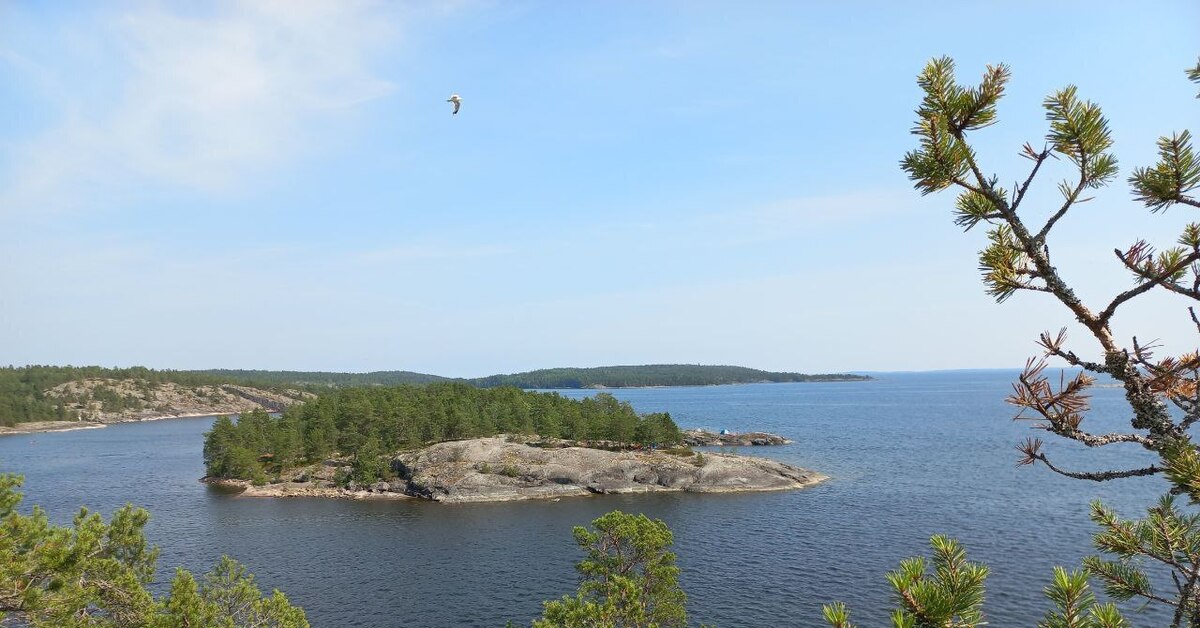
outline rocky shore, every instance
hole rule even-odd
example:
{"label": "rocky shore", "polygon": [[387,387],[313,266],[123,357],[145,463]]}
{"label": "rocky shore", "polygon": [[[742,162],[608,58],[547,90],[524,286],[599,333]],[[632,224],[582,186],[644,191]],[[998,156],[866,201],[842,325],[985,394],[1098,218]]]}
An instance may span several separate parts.
{"label": "rocky shore", "polygon": [[822,474],[762,458],[686,450],[616,451],[579,447],[553,447],[540,440],[535,445],[510,437],[494,437],[440,443],[419,450],[398,454],[390,461],[397,478],[364,486],[337,487],[333,478],[346,471],[349,461],[330,461],[292,472],[288,481],[255,486],[240,480],[205,479],[208,483],[236,490],[253,497],[332,497],[352,499],[373,498],[418,498],[447,503],[488,502],[571,497],[601,494],[677,491],[705,493],[790,490],[808,487],[828,478]]}
{"label": "rocky shore", "polygon": [[[120,380],[92,378],[60,384],[48,390],[47,396],[71,401],[69,414],[76,420],[26,422],[9,427],[0,426],[0,436],[6,435],[102,428],[109,424],[179,418],[214,416],[236,414],[256,409],[279,411],[291,404],[314,397],[311,392],[289,391],[285,394],[232,384],[217,386],[183,386],[172,383],[150,383],[139,380]],[[130,406],[114,411],[104,410],[104,403],[94,400],[98,390],[107,390],[129,401]]]}
{"label": "rocky shore", "polygon": [[182,418],[192,418],[216,416],[232,413],[228,412],[205,411],[190,413],[168,414],[142,413],[136,416],[111,417],[101,421],[96,420],[92,421],[81,420],[71,421],[43,421],[20,423],[10,427],[0,426],[0,436],[81,430],[103,428],[114,424]]}
{"label": "rocky shore", "polygon": [[105,424],[86,421],[38,421],[32,422],[19,423],[11,427],[5,426],[0,426],[0,436],[9,435],[15,435],[62,431],[103,428]]}
{"label": "rocky shore", "polygon": [[717,433],[701,429],[692,429],[683,431],[684,443],[690,446],[769,446],[790,444],[792,441],[776,434],[757,432],[733,433],[729,432]]}
{"label": "rocky shore", "polygon": [[[315,397],[312,393],[290,390],[285,394],[232,384],[187,386],[166,382],[153,383],[142,380],[122,380],[98,378],[90,378],[63,383],[47,390],[47,397],[62,399],[67,405],[72,416],[80,420],[95,423],[113,423],[188,416],[206,416],[235,414],[256,409],[279,411],[289,405]],[[108,409],[108,404],[98,400],[104,395],[125,400],[119,410]]]}

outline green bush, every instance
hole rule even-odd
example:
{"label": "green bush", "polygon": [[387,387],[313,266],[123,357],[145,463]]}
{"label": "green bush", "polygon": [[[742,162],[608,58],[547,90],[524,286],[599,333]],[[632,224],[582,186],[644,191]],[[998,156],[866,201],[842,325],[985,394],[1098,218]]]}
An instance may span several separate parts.
{"label": "green bush", "polygon": [[576,543],[588,556],[575,565],[582,579],[576,595],[544,602],[544,615],[533,622],[534,628],[585,627],[636,627],[681,628],[687,625],[686,596],[678,583],[679,567],[675,566],[676,555],[667,549],[674,543],[672,533],[663,521],[614,511],[592,521],[593,531],[583,527],[573,529]]}
{"label": "green bush", "polygon": [[51,524],[44,510],[34,505],[30,516],[19,513],[21,477],[0,473],[0,585],[0,625],[9,625],[8,620],[34,628],[98,626],[141,628],[268,626],[279,628],[308,628],[305,614],[277,590],[265,597],[245,568],[227,556],[199,582],[187,571],[178,568],[167,595],[156,599],[147,588],[153,581],[159,549],[149,545],[143,532],[150,513],[130,505],[117,510],[107,523],[99,515],[82,508],[70,527]]}

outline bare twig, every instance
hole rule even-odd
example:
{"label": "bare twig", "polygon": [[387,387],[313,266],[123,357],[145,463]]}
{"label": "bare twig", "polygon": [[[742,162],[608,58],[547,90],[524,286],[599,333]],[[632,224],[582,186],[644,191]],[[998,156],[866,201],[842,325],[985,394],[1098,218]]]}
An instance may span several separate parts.
{"label": "bare twig", "polygon": [[1065,200],[1063,204],[1057,212],[1049,218],[1040,231],[1035,235],[1035,242],[1044,242],[1050,231],[1058,220],[1062,218],[1076,201],[1079,195],[1086,185],[1087,181],[1084,164],[1086,163],[1086,154],[1081,153],[1080,178],[1075,188]]}
{"label": "bare twig", "polygon": [[1015,195],[1011,208],[1014,213],[1015,213],[1042,164],[1052,153],[1048,148],[1044,146],[1043,150],[1039,152],[1034,150],[1030,144],[1026,143],[1024,146],[1022,155],[1034,161],[1034,165],[1025,181],[1020,186]]}

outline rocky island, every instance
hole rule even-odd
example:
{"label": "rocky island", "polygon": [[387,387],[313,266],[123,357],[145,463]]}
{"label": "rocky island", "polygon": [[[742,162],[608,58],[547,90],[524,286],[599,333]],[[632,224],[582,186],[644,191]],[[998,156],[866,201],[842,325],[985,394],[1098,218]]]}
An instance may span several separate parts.
{"label": "rocky island", "polygon": [[601,494],[677,491],[703,493],[788,490],[808,487],[827,479],[825,475],[767,459],[685,449],[611,451],[588,447],[569,446],[546,439],[527,439],[509,435],[438,443],[428,447],[395,455],[389,462],[396,477],[363,485],[352,483],[338,486],[337,478],[349,472],[350,461],[329,460],[291,471],[283,481],[258,485],[244,480],[206,479],[209,483],[241,490],[241,495],[259,497],[419,498],[446,503],[488,502],[571,497]]}
{"label": "rocky island", "polygon": [[[802,488],[826,479],[820,474],[762,458],[696,450],[667,412],[637,413],[629,404],[603,392],[581,399],[511,388],[479,388],[456,382],[417,386],[334,388],[274,416],[258,409],[232,417],[219,417],[205,436],[203,452],[208,484],[236,490],[247,496],[300,496],[357,498],[415,498],[443,502],[478,502],[554,498],[610,493],[771,491]],[[788,441],[774,434],[750,433],[748,443],[782,444]],[[737,445],[743,441],[705,432],[693,432],[693,438]]]}
{"label": "rocky island", "polygon": [[746,432],[736,433],[725,431],[718,433],[702,429],[689,429],[682,432],[683,443],[689,446],[724,446],[728,447],[745,446],[771,446],[789,444],[793,441],[778,435],[764,432]]}

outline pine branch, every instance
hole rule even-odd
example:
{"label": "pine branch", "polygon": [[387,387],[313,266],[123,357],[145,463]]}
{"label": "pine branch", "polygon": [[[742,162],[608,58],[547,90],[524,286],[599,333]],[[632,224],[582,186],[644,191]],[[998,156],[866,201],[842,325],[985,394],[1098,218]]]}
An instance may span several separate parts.
{"label": "pine branch", "polygon": [[1159,162],[1151,167],[1135,168],[1128,179],[1136,200],[1143,203],[1153,212],[1163,211],[1175,203],[1200,207],[1200,202],[1188,194],[1200,187],[1200,163],[1192,149],[1190,132],[1185,130],[1170,137],[1161,137],[1157,142],[1159,153]]}
{"label": "pine branch", "polygon": [[[1200,60],[1198,60],[1197,65],[1193,68],[1186,69],[1186,73],[1190,81],[1200,84]],[[1195,98],[1200,98],[1200,94],[1199,92]]]}
{"label": "pine branch", "polygon": [[1061,358],[1070,364],[1088,371],[1098,373],[1111,374],[1107,365],[1083,360],[1072,351],[1063,349],[1066,339],[1066,327],[1062,327],[1055,338],[1051,338],[1049,331],[1041,333],[1037,342],[1043,348],[1046,356],[1053,356]]}
{"label": "pine branch", "polygon": [[1154,440],[1143,435],[1123,433],[1111,433],[1099,435],[1095,435],[1076,429],[1055,429],[1049,426],[1046,430],[1058,435],[1081,443],[1089,447],[1100,447],[1118,443],[1136,443],[1148,448],[1153,448],[1155,444]]}
{"label": "pine branch", "polygon": [[1180,423],[1180,428],[1182,432],[1188,429],[1200,419],[1200,393],[1196,398],[1188,400],[1188,408],[1184,409],[1186,416]]}
{"label": "pine branch", "polygon": [[[1138,276],[1143,281],[1138,286],[1117,296],[1104,312],[1110,319],[1117,307],[1127,301],[1156,287],[1161,287],[1171,292],[1200,301],[1200,288],[1195,284],[1190,288],[1179,285],[1176,280],[1190,266],[1200,260],[1200,251],[1195,251],[1173,260],[1162,260],[1156,263],[1152,258],[1153,252],[1144,241],[1139,241],[1123,254],[1119,249],[1114,249],[1114,253],[1126,268]],[[1169,262],[1165,266],[1162,261]]]}
{"label": "pine branch", "polygon": [[1049,469],[1061,475],[1075,479],[1087,480],[1099,482],[1125,478],[1155,475],[1164,470],[1154,464],[1143,468],[1115,471],[1079,472],[1062,469],[1051,463],[1047,457],[1040,451],[1041,441],[1037,439],[1029,439],[1016,448],[1023,453],[1023,458],[1018,461],[1018,465],[1032,464],[1039,461],[1046,465]]}
{"label": "pine branch", "polygon": [[[1148,291],[1161,284],[1148,281],[1115,297],[1101,314],[1099,318],[1107,324],[1118,308],[1126,302]],[[1175,292],[1164,284],[1163,287]],[[1188,291],[1188,296],[1192,296],[1190,293],[1194,291]],[[1194,295],[1193,298],[1200,298]]]}
{"label": "pine branch", "polygon": [[1168,599],[1154,593],[1148,586],[1143,576],[1131,570],[1127,566],[1101,560],[1095,556],[1084,557],[1084,566],[1092,573],[1104,581],[1106,591],[1110,596],[1120,599],[1129,599],[1135,596],[1141,597],[1175,607],[1179,605],[1178,601]]}

